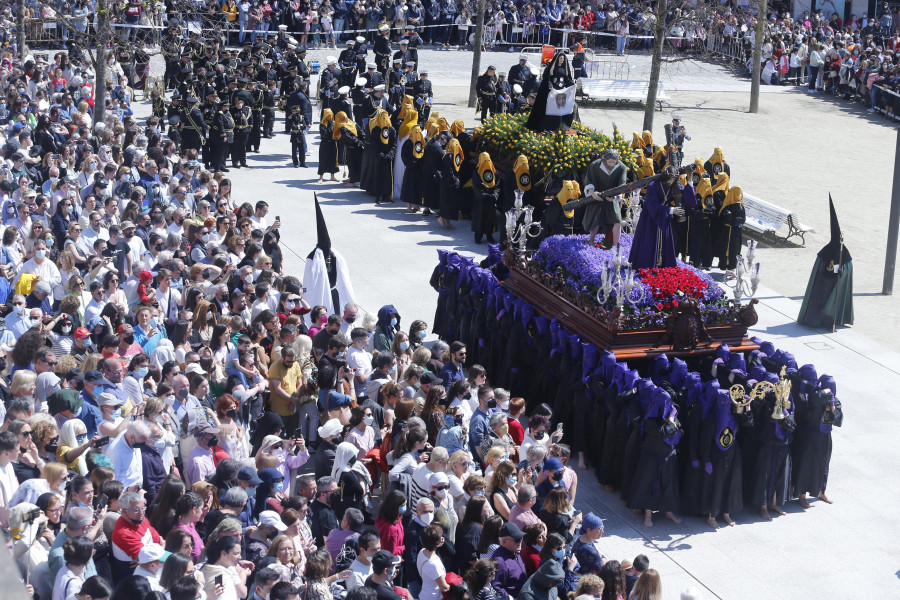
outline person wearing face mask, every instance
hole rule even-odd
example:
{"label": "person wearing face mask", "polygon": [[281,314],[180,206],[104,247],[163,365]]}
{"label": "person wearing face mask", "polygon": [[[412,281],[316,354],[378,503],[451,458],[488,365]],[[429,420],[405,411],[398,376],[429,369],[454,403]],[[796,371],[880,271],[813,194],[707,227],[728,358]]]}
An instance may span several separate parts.
{"label": "person wearing face mask", "polygon": [[[289,482],[291,478],[291,473],[307,463],[310,457],[303,437],[291,437],[291,439],[283,439],[277,436],[269,435],[264,438],[259,450],[256,454],[257,458],[257,469],[260,465],[259,456],[269,455],[275,458],[278,464],[277,470],[285,481]],[[290,493],[290,488],[284,490]]]}
{"label": "person wearing face mask", "polygon": [[72,349],[75,344],[74,335],[74,325],[71,316],[66,313],[61,312],[52,320],[46,324],[46,329],[50,330],[47,336],[52,345],[53,353],[58,357],[65,356],[71,353]]}
{"label": "person wearing face mask", "polygon": [[418,499],[414,516],[410,521],[405,529],[403,558],[404,573],[409,590],[415,598],[419,598],[423,588],[422,577],[417,566],[417,560],[423,547],[423,531],[432,524],[434,517],[434,503],[428,496]]}
{"label": "person wearing face mask", "polygon": [[125,431],[112,440],[106,450],[116,474],[117,480],[121,481],[125,488],[140,489],[144,482],[142,461],[139,446],[146,443],[150,437],[151,431],[147,423],[142,420],[130,421]]}
{"label": "person wearing face mask", "polygon": [[114,574],[122,577],[131,574],[130,563],[139,559],[140,551],[149,544],[163,545],[163,540],[146,517],[146,501],[140,493],[129,491],[122,495],[120,499],[121,515],[114,527],[111,542],[113,558],[125,565],[117,565],[113,562]]}
{"label": "person wearing face mask", "polygon": [[10,302],[13,310],[5,317],[5,328],[13,334],[16,339],[31,328],[30,315],[26,315],[26,303],[25,296],[19,294],[15,294]]}
{"label": "person wearing face mask", "polygon": [[558,441],[562,436],[563,432],[560,428],[551,435],[547,435],[550,428],[550,418],[543,414],[533,414],[528,421],[528,427],[525,432],[525,436],[520,447],[520,454],[526,453],[529,446],[536,444],[540,444],[549,450],[549,445],[554,442]]}
{"label": "person wearing face mask", "polygon": [[505,447],[510,455],[510,460],[517,464],[518,460],[518,446],[515,445],[509,433],[508,417],[505,413],[499,412],[493,412],[489,418],[489,422],[490,432],[483,438],[481,446],[482,455],[486,455],[487,451],[494,445],[501,445]]}
{"label": "person wearing face mask", "polygon": [[97,398],[97,402],[102,416],[102,420],[99,425],[98,430],[101,436],[108,436],[112,438],[118,437],[127,427],[131,420],[122,417],[122,409],[124,402],[112,393],[108,392],[103,392]]}
{"label": "person wearing face mask", "polygon": [[20,275],[25,273],[35,275],[37,282],[45,282],[50,285],[51,291],[53,286],[61,285],[62,282],[59,270],[55,263],[49,259],[49,251],[45,242],[41,240],[37,240],[34,245],[34,256],[23,264]]}
{"label": "person wearing face mask", "polygon": [[[365,531],[359,535],[357,542],[357,556],[349,568],[352,574],[344,581],[348,591],[361,586],[365,585],[366,581],[373,573],[373,560],[377,554],[381,553],[381,542],[377,532],[369,531]],[[386,552],[391,558],[393,561],[393,556]]]}
{"label": "person wearing face mask", "polygon": [[536,486],[539,502],[542,502],[552,490],[558,487],[566,488],[563,479],[565,473],[563,464],[558,458],[550,457],[544,461],[543,470],[539,476]]}
{"label": "person wearing face mask", "polygon": [[390,351],[393,343],[395,334],[400,330],[400,316],[396,309],[391,305],[385,305],[379,309],[374,338],[374,349],[380,352],[385,352]]}
{"label": "person wearing face mask", "polygon": [[219,429],[207,421],[198,420],[192,432],[197,444],[191,451],[185,466],[185,475],[189,485],[204,480],[215,473],[217,461],[214,460],[214,450],[218,445],[218,437]]}
{"label": "person wearing face mask", "polygon": [[385,550],[381,550],[372,557],[372,574],[365,582],[365,586],[375,591],[378,600],[399,600],[404,597],[409,598],[413,597],[410,590],[403,590],[406,595],[401,597],[395,590],[394,580],[400,571],[401,558]]}
{"label": "person wearing face mask", "polygon": [[469,421],[469,451],[482,462],[486,452],[482,447],[483,443],[485,439],[491,437],[492,432],[491,423],[491,416],[496,409],[496,401],[493,388],[483,385],[477,389],[477,398],[478,404],[477,408],[473,413]]}
{"label": "person wearing face mask", "polygon": [[542,563],[530,578],[524,583],[517,597],[526,600],[552,600],[558,597],[558,586],[565,582],[576,561],[571,557],[567,559],[564,542],[558,535],[550,534],[540,554]]}

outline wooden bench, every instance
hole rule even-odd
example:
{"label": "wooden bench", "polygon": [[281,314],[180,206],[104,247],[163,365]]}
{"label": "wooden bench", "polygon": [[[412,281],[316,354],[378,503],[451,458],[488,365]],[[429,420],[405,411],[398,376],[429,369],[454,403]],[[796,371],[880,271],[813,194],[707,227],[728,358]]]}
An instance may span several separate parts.
{"label": "wooden bench", "polygon": [[[612,100],[618,103],[630,101],[646,102],[650,82],[639,80],[604,79],[583,78],[579,80],[582,94],[593,100],[599,101]],[[659,105],[659,110],[662,110],[662,103],[669,100],[662,83],[659,83],[656,100]]]}
{"label": "wooden bench", "polygon": [[784,225],[788,226],[788,234],[781,239],[788,241],[793,237],[799,237],[805,246],[805,233],[814,232],[814,229],[801,223],[796,213],[784,208],[745,193],[743,197],[746,218],[744,227],[759,234],[770,234],[778,238],[778,232]]}

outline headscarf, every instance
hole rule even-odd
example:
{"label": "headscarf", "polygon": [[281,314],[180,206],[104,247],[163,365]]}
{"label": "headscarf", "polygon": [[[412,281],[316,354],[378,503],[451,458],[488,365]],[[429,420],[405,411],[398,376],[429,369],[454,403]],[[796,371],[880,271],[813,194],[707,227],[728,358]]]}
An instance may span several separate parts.
{"label": "headscarf", "polygon": [[528,191],[531,189],[532,181],[530,174],[528,160],[527,156],[523,155],[519,155],[516,160],[513,170],[516,178],[516,186],[523,191]]}
{"label": "headscarf", "polygon": [[740,186],[735,186],[730,189],[722,206],[719,211],[719,215],[721,215],[723,211],[727,206],[738,203],[743,204],[743,195],[742,190]]}
{"label": "headscarf", "polygon": [[448,142],[446,152],[452,155],[452,161],[454,170],[458,172],[462,163],[463,157],[462,147],[457,139],[453,138]]}
{"label": "headscarf", "polygon": [[457,118],[450,126],[450,130],[454,137],[460,136],[458,135],[465,130],[465,126],[463,121]]}
{"label": "headscarf", "polygon": [[[562,182],[562,188],[556,197],[561,206],[565,206],[567,202],[580,198],[581,196],[580,184],[576,181],[570,180],[566,180]],[[567,218],[574,216],[574,209],[562,211]]]}
{"label": "headscarf", "polygon": [[339,111],[335,117],[334,128],[332,134],[332,139],[336,140],[341,138],[341,128],[352,122],[344,111]]}
{"label": "headscarf", "polygon": [[334,120],[334,116],[332,110],[327,108],[323,110],[320,122],[320,126],[326,126]]}
{"label": "headscarf", "polygon": [[488,152],[482,152],[479,157],[478,163],[476,169],[482,183],[488,188],[493,188],[496,183],[496,171]]}
{"label": "headscarf", "polygon": [[[393,305],[385,305],[380,308],[377,314],[378,319],[376,325],[376,329],[386,335],[389,341],[393,342],[395,331],[400,331],[400,318],[399,314]],[[396,317],[396,323],[393,327],[390,321]]]}
{"label": "headscarf", "polygon": [[421,130],[417,124],[413,122],[413,126],[410,128],[408,141],[412,144],[412,150],[414,158],[419,159],[423,158],[424,154],[424,147],[425,141]]}
{"label": "headscarf", "polygon": [[274,434],[278,431],[284,429],[283,419],[278,414],[271,411],[266,411],[257,421],[256,428],[250,440],[252,451],[254,455],[258,452],[265,438]]}
{"label": "headscarf", "polygon": [[359,452],[359,448],[348,442],[341,442],[336,448],[335,458],[332,466],[331,477],[340,484],[340,478],[342,473],[351,471],[355,473],[360,480],[371,488],[372,482],[371,477],[366,468],[356,459]]}

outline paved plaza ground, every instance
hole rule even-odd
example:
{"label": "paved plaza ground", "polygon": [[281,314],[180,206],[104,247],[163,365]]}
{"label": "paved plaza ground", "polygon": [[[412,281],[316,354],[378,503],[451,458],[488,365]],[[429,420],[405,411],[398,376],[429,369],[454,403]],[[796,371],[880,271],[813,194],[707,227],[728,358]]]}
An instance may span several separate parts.
{"label": "paved plaza ground", "polygon": [[[817,233],[807,236],[806,247],[770,247],[760,251],[765,288],[760,291],[760,322],[752,332],[795,354],[800,364],[811,363],[836,378],[846,423],[834,432],[834,452],[827,490],[835,504],[816,503],[804,513],[795,502],[785,506],[789,514],[766,524],[750,509],[734,516],[740,525],[713,532],[702,520],[686,516],[682,526],[659,520],[648,531],[615,495],[604,493],[590,472],[581,472],[577,506],[607,519],[604,549],[609,558],[622,559],[645,553],[662,576],[665,600],[677,599],[679,590],[691,586],[703,589],[706,597],[732,600],[795,599],[900,598],[897,498],[900,494],[900,479],[896,475],[898,415],[894,403],[900,381],[898,301],[880,294],[895,139],[894,127],[880,118],[871,118],[857,105],[845,105],[790,89],[764,88],[760,115],[747,115],[749,85],[719,67],[684,62],[666,78],[672,106],[658,114],[654,134],[659,137],[673,110],[680,112],[693,139],[686,146],[686,159],[708,158],[714,146],[721,145],[732,170],[732,180],[750,194],[795,210]],[[250,155],[251,169],[231,170],[238,201],[268,200],[271,218],[281,215],[287,272],[302,276],[305,257],[315,246],[313,191],[319,194],[335,248],[347,258],[356,295],[364,309],[374,311],[384,304],[395,304],[407,325],[415,318],[433,321],[436,293],[427,285],[440,248],[481,256],[486,248],[474,244],[466,221],[450,232],[440,229],[433,219],[405,214],[402,205],[376,206],[364,192],[334,183],[316,184],[317,136],[313,136],[308,170],[289,167],[289,139],[283,132],[263,143],[263,153]],[[828,239],[828,192],[832,192],[854,262],[856,325],[833,333],[802,328],[794,322],[816,253]],[[421,51],[421,63],[432,71],[438,110],[450,119],[463,118],[469,128],[475,124],[472,110],[464,107],[471,53]],[[642,110],[635,108],[587,108],[580,113],[587,123],[610,132],[613,121],[628,135],[641,129]],[[489,53],[482,61],[506,69],[515,62],[515,54]],[[646,59],[637,56],[632,74],[646,68]],[[311,53],[324,64],[325,51]]]}

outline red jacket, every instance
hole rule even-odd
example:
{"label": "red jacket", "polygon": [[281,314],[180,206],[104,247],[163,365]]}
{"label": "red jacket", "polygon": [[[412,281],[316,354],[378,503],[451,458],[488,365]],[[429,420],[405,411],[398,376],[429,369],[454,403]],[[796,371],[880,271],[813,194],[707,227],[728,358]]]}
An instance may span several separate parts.
{"label": "red jacket", "polygon": [[402,556],[405,549],[404,541],[404,530],[402,520],[392,524],[380,516],[377,516],[375,524],[380,534],[382,549],[392,553],[396,556]]}
{"label": "red jacket", "polygon": [[122,561],[129,562],[137,560],[139,553],[143,546],[151,542],[162,545],[161,537],[146,518],[137,526],[122,515],[115,523],[112,538],[112,551],[115,558]]}
{"label": "red jacket", "polygon": [[525,565],[526,574],[530,576],[537,570],[540,565],[541,561],[539,553],[532,545],[523,544],[521,555],[523,561]]}
{"label": "red jacket", "polygon": [[[521,424],[517,419],[508,419],[509,433],[515,445],[520,446],[524,440],[524,429]],[[525,457],[520,457],[521,461]]]}

